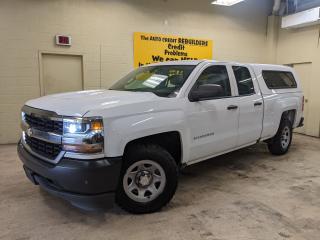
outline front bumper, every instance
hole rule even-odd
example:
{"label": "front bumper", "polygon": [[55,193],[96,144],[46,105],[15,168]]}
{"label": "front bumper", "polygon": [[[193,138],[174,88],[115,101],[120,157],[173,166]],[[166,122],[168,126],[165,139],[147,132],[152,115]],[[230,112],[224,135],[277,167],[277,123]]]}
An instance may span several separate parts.
{"label": "front bumper", "polygon": [[114,202],[115,193],[118,183],[122,161],[121,157],[115,158],[108,158],[93,160],[81,160],[62,158],[56,165],[48,163],[34,156],[27,151],[20,142],[18,145],[18,153],[19,157],[23,163],[27,177],[35,184],[40,186],[53,195],[60,197],[68,201],[73,205],[86,210],[98,210],[112,207]]}

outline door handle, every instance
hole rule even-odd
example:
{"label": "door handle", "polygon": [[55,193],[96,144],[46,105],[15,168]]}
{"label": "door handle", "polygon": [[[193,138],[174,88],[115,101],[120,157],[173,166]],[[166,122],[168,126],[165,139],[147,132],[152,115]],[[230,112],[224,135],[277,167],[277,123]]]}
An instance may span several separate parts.
{"label": "door handle", "polygon": [[239,107],[235,105],[231,105],[227,107],[227,110],[234,110],[238,108]]}
{"label": "door handle", "polygon": [[254,106],[261,106],[262,104],[262,102],[256,102],[255,101]]}

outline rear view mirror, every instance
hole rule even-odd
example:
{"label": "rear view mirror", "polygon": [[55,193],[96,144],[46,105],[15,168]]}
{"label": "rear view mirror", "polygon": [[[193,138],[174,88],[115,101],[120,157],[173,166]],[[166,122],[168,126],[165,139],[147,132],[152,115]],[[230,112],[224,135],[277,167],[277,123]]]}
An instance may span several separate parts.
{"label": "rear view mirror", "polygon": [[169,79],[170,83],[176,86],[179,86],[183,84],[184,79],[182,75],[172,75],[174,76],[169,76],[168,81]]}
{"label": "rear view mirror", "polygon": [[201,85],[196,89],[192,90],[189,96],[189,100],[192,102],[194,102],[219,97],[223,95],[223,90],[221,86],[216,84],[203,84],[205,85]]}

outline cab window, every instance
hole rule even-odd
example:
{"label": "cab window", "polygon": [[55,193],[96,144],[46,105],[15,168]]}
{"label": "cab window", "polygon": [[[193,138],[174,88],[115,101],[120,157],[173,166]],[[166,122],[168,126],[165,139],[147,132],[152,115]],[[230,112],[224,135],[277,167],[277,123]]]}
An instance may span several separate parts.
{"label": "cab window", "polygon": [[231,96],[231,91],[229,78],[226,66],[214,65],[216,66],[211,66],[205,69],[201,74],[196,82],[195,86],[194,86],[193,90],[195,90],[200,86],[206,84],[212,84],[221,86],[222,92],[217,96],[216,97],[218,98],[223,97],[227,97]]}
{"label": "cab window", "polygon": [[241,66],[232,66],[233,70],[237,84],[239,95],[241,96],[254,94],[255,92],[253,83],[251,75],[248,69],[248,68]]}

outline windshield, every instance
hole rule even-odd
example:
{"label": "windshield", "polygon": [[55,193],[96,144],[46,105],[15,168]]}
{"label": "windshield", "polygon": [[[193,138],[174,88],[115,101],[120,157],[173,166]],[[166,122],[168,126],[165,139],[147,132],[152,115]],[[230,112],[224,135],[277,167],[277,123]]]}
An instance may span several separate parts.
{"label": "windshield", "polygon": [[158,66],[148,66],[139,68],[133,71],[113,85],[110,90],[128,91],[147,92],[151,92],[159,96],[164,97],[175,97],[191,73],[195,67],[195,65],[160,65]]}

